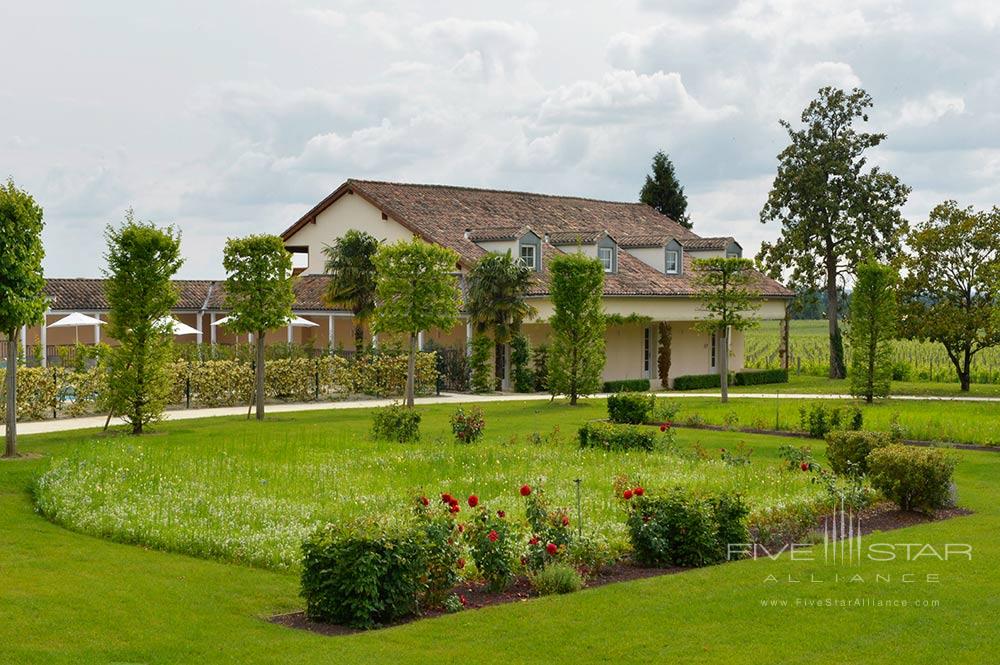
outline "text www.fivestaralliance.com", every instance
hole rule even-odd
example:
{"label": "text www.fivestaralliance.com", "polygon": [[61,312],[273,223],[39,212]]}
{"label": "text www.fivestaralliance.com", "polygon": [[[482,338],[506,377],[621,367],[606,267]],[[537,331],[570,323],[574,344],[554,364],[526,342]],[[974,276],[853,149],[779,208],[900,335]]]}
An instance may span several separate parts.
{"label": "text www.fivestaralliance.com", "polygon": [[881,608],[887,609],[906,608],[922,609],[927,608],[935,608],[940,606],[940,600],[934,599],[915,599],[859,596],[841,598],[827,597],[821,598],[763,599],[759,601],[761,607],[814,609],[813,608]]}

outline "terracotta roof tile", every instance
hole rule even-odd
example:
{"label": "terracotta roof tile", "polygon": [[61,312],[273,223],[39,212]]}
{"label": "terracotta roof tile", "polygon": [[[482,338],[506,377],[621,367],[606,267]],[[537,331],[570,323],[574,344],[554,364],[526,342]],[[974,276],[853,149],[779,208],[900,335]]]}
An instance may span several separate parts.
{"label": "terracotta roof tile", "polygon": [[700,238],[691,238],[678,240],[685,249],[698,250],[722,250],[727,248],[734,242],[734,238],[730,237],[704,237]]}

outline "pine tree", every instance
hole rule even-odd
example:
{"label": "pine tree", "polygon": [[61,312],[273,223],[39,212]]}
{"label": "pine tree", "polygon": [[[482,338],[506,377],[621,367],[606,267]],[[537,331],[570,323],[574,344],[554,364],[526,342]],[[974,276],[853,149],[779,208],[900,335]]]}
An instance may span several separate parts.
{"label": "pine tree", "polygon": [[652,175],[647,175],[645,182],[640,193],[640,201],[655,208],[659,212],[669,217],[689,229],[693,226],[687,213],[687,200],[683,188],[677,180],[674,166],[668,156],[663,151],[659,151],[653,156],[652,167]]}
{"label": "pine tree", "polygon": [[856,266],[857,280],[852,294],[849,332],[852,355],[850,378],[852,395],[871,403],[874,397],[888,397],[892,375],[892,354],[891,341],[895,335],[897,315],[896,298],[894,289],[899,275],[891,266],[868,260]]}

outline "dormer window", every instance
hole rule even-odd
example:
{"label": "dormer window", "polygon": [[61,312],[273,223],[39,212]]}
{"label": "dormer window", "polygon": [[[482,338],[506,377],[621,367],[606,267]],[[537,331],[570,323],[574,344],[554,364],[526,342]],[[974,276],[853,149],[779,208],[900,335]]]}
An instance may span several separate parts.
{"label": "dormer window", "polygon": [[523,264],[529,267],[533,270],[538,270],[537,262],[536,247],[534,244],[521,244],[519,250],[521,260]]}
{"label": "dormer window", "polygon": [[598,247],[598,257],[604,268],[604,272],[609,273],[613,272],[614,266],[614,251],[613,247]]}
{"label": "dormer window", "polygon": [[676,249],[666,249],[665,274],[679,274],[680,270],[680,251]]}

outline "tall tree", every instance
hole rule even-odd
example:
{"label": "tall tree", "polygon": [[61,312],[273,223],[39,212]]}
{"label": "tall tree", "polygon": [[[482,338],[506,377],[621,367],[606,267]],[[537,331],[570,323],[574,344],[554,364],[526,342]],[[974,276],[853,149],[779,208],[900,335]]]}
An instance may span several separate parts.
{"label": "tall tree", "polygon": [[907,244],[912,250],[904,262],[907,273],[901,292],[902,333],[907,337],[937,342],[943,344],[960,380],[962,392],[970,389],[972,360],[979,351],[1000,345],[1000,208],[994,206],[990,212],[959,207],[955,201],[946,201],[933,209],[927,221],[920,224],[908,235]]}
{"label": "tall tree", "polygon": [[755,313],[760,306],[761,298],[759,290],[754,284],[753,262],[748,258],[718,258],[697,259],[692,263],[696,274],[694,281],[705,316],[694,323],[695,329],[713,335],[715,339],[716,364],[720,378],[721,402],[726,403],[728,399],[728,385],[730,338],[731,332],[749,329],[759,323]]}
{"label": "tall tree", "polygon": [[524,320],[534,315],[536,311],[526,300],[527,291],[535,281],[534,268],[511,256],[511,251],[505,253],[488,253],[477,262],[469,272],[466,310],[475,327],[476,334],[481,335],[491,331],[496,346],[511,344],[520,333],[521,326]]}
{"label": "tall tree", "polygon": [[169,398],[171,383],[168,367],[172,353],[173,334],[159,322],[176,304],[179,295],[171,280],[183,262],[180,253],[180,234],[173,226],[160,228],[151,223],[138,221],[130,209],[119,227],[108,226],[105,234],[107,242],[105,285],[110,310],[107,331],[119,344],[110,348],[108,363],[109,378],[106,399],[109,415],[122,417],[131,426],[132,434],[141,434],[145,425],[160,420]]}
{"label": "tall tree", "polygon": [[374,258],[377,278],[376,291],[377,306],[373,318],[373,332],[405,333],[409,338],[409,354],[406,387],[406,403],[409,408],[414,405],[415,367],[418,333],[432,328],[451,329],[458,320],[461,297],[456,273],[459,257],[457,253],[447,248],[415,239],[381,246]]}
{"label": "tall tree", "polygon": [[885,397],[889,395],[892,376],[892,341],[895,336],[897,321],[897,303],[895,290],[898,282],[898,271],[894,267],[868,259],[857,266],[857,276],[851,299],[849,336],[852,353],[850,380],[852,395],[871,403],[875,397]]}
{"label": "tall tree", "polygon": [[326,295],[328,303],[349,308],[353,314],[354,323],[355,351],[362,354],[364,347],[364,326],[374,311],[376,282],[373,258],[379,247],[379,241],[369,233],[351,229],[331,245],[325,246],[323,250],[326,257],[325,271],[331,278]]}
{"label": "tall tree", "polygon": [[43,210],[28,193],[17,188],[11,179],[6,184],[0,185],[0,331],[7,337],[6,382],[5,449],[4,458],[17,456],[16,374],[17,370],[19,331],[21,327],[42,322],[47,304],[42,266],[44,251],[41,239],[43,224]]}
{"label": "tall tree", "polygon": [[868,168],[866,152],[884,142],[885,134],[860,132],[854,127],[857,120],[868,122],[867,109],[873,106],[872,98],[863,90],[856,88],[849,92],[825,86],[801,114],[803,129],[794,129],[788,121],[779,121],[788,133],[791,142],[779,155],[778,171],[767,201],[760,213],[761,223],[776,221],[782,225],[781,236],[775,243],[763,242],[758,259],[772,277],[779,278],[789,269],[792,286],[799,290],[822,289],[826,292],[831,378],[842,378],[846,375],[841,332],[839,324],[840,304],[838,284],[869,252],[875,260],[888,261],[898,257],[907,223],[899,211],[911,191],[894,176],[875,167]]}
{"label": "tall tree", "polygon": [[580,253],[570,253],[554,257],[549,264],[551,298],[555,311],[550,321],[553,337],[548,356],[548,376],[549,388],[553,395],[560,394],[569,395],[571,405],[576,405],[579,396],[597,392],[601,385],[603,369],[606,361],[605,352],[606,321],[602,304],[604,268],[600,261]]}
{"label": "tall tree", "polygon": [[256,420],[264,419],[265,340],[266,332],[287,324],[292,315],[292,306],[295,299],[292,280],[292,260],[280,237],[272,235],[251,235],[244,238],[231,238],[227,240],[224,252],[223,265],[226,272],[226,305],[230,312],[229,327],[239,333],[254,333],[256,348],[255,385]]}
{"label": "tall tree", "polygon": [[647,176],[640,193],[640,201],[655,208],[659,212],[671,218],[687,228],[692,228],[692,223],[687,212],[687,199],[683,188],[677,179],[674,166],[668,156],[663,151],[659,151],[653,156],[652,167],[652,174]]}

